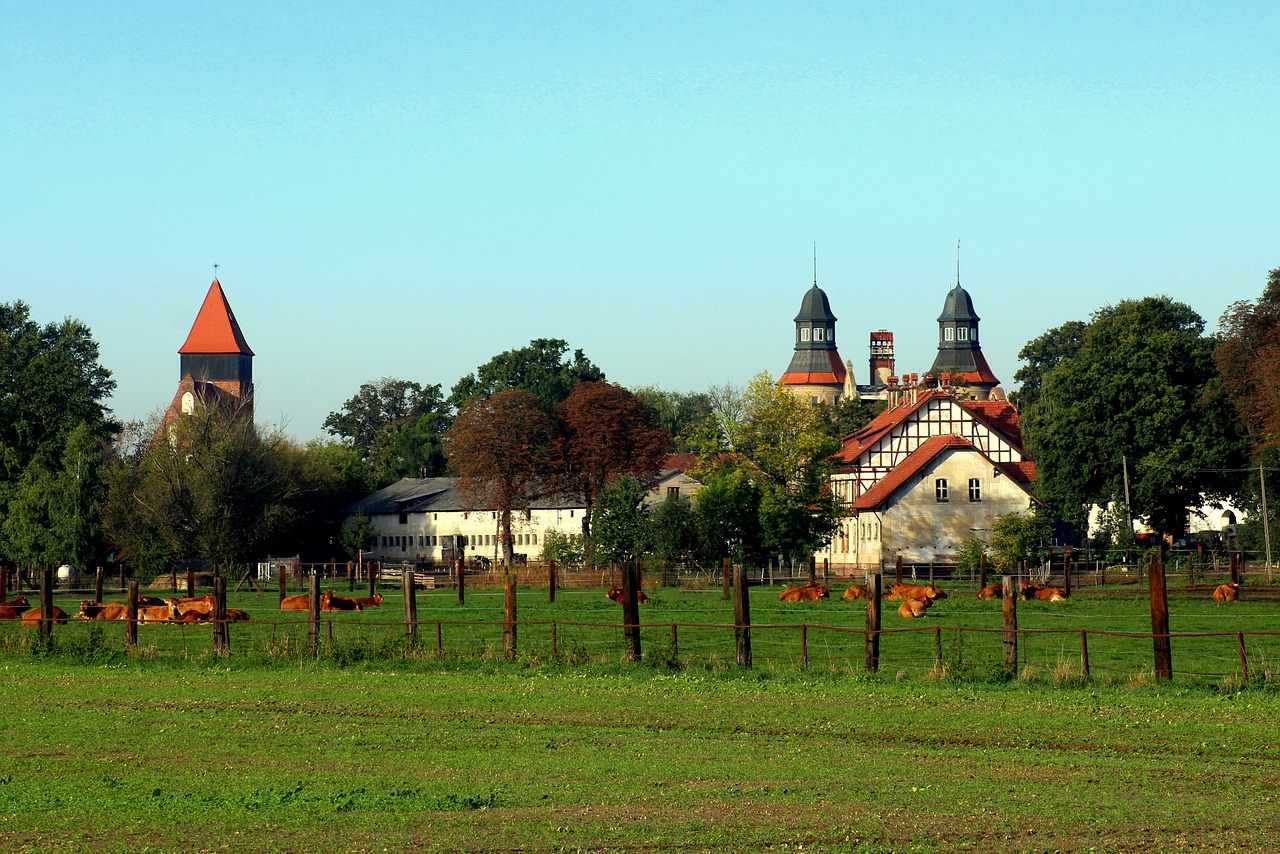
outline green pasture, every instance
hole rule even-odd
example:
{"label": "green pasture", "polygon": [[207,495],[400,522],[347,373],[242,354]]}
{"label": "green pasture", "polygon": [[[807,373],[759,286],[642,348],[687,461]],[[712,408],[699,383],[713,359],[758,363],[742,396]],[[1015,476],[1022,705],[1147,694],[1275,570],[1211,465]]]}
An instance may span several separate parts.
{"label": "green pasture", "polygon": [[1280,694],[1274,690],[965,683],[867,678],[830,673],[780,673],[585,665],[570,667],[470,660],[428,670],[370,662],[343,668],[315,661],[247,667],[209,657],[193,661],[135,659],[97,666],[11,657],[0,660],[0,851],[215,851],[634,852],[1271,851],[1280,846]]}
{"label": "green pasture", "polygon": [[[1131,583],[1079,588],[1067,602],[1018,602],[1019,654],[1015,676],[1064,682],[1083,678],[1083,645],[1087,645],[1091,682],[1147,682],[1153,669],[1150,613],[1145,584]],[[406,657],[424,661],[435,657],[492,659],[503,655],[503,594],[500,587],[471,585],[461,606],[453,589],[420,590],[417,594],[418,638],[408,648],[400,590],[386,589],[381,608],[323,614],[319,634],[320,656],[337,663]],[[1280,655],[1280,589],[1258,578],[1245,586],[1240,603],[1216,604],[1210,600],[1211,583],[1190,584],[1171,577],[1169,600],[1175,682],[1220,685],[1242,681],[1246,666],[1251,680],[1270,680]],[[941,585],[950,593],[918,621],[898,617],[895,602],[884,601],[879,672],[889,678],[951,677],[982,681],[1006,678],[1001,601],[974,599],[974,583],[956,582]],[[780,603],[781,586],[751,587],[752,655],[755,670],[863,673],[865,656],[866,603],[839,599],[847,584],[835,582],[832,599],[811,603]],[[517,593],[517,657],[527,663],[614,663],[625,657],[620,607],[605,598],[603,589],[561,589],[550,604],[545,587],[521,586]],[[641,607],[643,652],[652,663],[711,669],[737,668],[732,603],[717,586],[647,588],[653,601]],[[249,612],[251,621],[231,625],[233,659],[290,660],[309,654],[308,627],[304,613],[278,611],[276,591],[230,593],[228,605]],[[202,658],[211,652],[212,628],[201,624],[182,626],[140,624],[138,656],[166,659]],[[124,624],[72,622],[54,629],[56,649],[124,654]],[[35,631],[0,622],[0,653],[21,654],[28,648]],[[83,594],[73,593],[56,599],[67,612],[76,612]],[[346,584],[325,586],[346,593]]]}

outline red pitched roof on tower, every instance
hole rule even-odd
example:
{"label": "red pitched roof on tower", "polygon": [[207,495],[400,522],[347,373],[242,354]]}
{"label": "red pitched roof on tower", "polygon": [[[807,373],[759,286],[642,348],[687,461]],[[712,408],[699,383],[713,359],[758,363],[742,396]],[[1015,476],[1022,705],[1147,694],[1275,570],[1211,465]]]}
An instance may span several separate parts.
{"label": "red pitched roof on tower", "polygon": [[[843,384],[847,375],[847,371],[836,350],[817,351],[820,355],[814,355],[814,361],[825,358],[829,371],[788,371],[780,378],[779,383],[791,385],[826,384]],[[820,365],[811,365],[812,368]]]}
{"label": "red pitched roof on tower", "polygon": [[186,340],[178,352],[184,354],[237,353],[250,356],[254,355],[247,343],[217,279],[214,279]]}

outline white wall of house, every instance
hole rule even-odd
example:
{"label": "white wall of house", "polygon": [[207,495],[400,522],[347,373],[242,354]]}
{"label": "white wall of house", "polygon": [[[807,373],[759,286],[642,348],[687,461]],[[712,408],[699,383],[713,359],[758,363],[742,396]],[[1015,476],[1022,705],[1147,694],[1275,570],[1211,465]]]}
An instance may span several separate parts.
{"label": "white wall of house", "polygon": [[[1012,512],[1031,512],[1031,499],[1024,487],[992,464],[983,454],[973,449],[947,449],[901,487],[877,510],[850,511],[827,550],[817,554],[838,571],[859,571],[891,565],[900,554],[906,562],[952,561],[962,542],[971,535],[987,538],[996,517]],[[846,495],[847,491],[837,488],[837,494]],[[945,485],[945,501],[939,493]]]}

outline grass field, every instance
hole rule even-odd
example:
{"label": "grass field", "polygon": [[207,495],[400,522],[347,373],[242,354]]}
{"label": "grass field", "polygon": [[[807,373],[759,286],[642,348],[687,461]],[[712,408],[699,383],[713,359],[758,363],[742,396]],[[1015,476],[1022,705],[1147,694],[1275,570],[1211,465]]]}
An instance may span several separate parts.
{"label": "grass field", "polygon": [[[1081,679],[1082,633],[1086,629],[1091,679],[1095,682],[1130,683],[1148,681],[1153,668],[1150,613],[1144,584],[1115,584],[1078,590],[1066,603],[1018,602],[1019,676],[1064,681]],[[1189,586],[1174,578],[1168,589],[1175,679],[1180,684],[1232,685],[1244,678],[1238,645],[1242,640],[1252,680],[1280,678],[1280,588],[1258,582],[1247,585],[1240,602],[1220,606],[1209,599],[1210,583]],[[975,601],[970,584],[955,583],[924,620],[902,620],[886,601],[881,642],[881,673],[895,677],[954,676],[980,681],[1005,677],[1000,601]],[[841,602],[837,585],[834,598],[816,603],[781,603],[773,586],[752,587],[753,661],[757,670],[856,673],[863,672],[865,613],[863,602]],[[602,589],[561,589],[554,604],[548,603],[545,588],[521,587],[518,594],[518,656],[536,663],[614,663],[624,656],[619,607],[604,597]],[[736,667],[732,604],[717,587],[665,587],[651,590],[653,601],[641,609],[644,652],[652,661],[711,668]],[[503,596],[497,587],[469,587],[465,606],[458,605],[454,590],[418,591],[418,654],[487,659],[501,655]],[[402,600],[398,591],[386,591],[383,606],[358,613],[323,614],[320,637],[323,656],[338,663],[402,656],[405,650]],[[231,594],[228,605],[249,611],[252,621],[232,625],[233,656],[267,661],[299,657],[308,645],[304,613],[278,611],[275,592]],[[209,626],[143,625],[139,627],[140,655],[159,658],[198,659],[210,651],[212,632]],[[54,631],[59,647],[124,655],[124,625],[73,622]],[[32,630],[0,622],[0,653],[24,649],[34,634]],[[58,598],[64,610],[75,612],[83,593]]]}
{"label": "grass field", "polygon": [[133,660],[104,667],[9,658],[0,661],[0,849],[7,851],[744,851],[884,852],[1003,851],[1275,851],[1280,843],[1280,693],[1267,689],[1065,687],[1034,683],[974,684],[817,674],[543,665],[481,661],[368,664],[338,668],[312,662],[271,666],[205,658],[188,662]]}

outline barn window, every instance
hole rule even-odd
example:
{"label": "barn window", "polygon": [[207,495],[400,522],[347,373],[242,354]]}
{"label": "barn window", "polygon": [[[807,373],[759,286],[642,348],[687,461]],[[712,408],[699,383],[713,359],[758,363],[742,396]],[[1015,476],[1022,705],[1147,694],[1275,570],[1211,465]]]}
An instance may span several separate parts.
{"label": "barn window", "polygon": [[979,478],[972,478],[968,480],[969,502],[979,502],[982,500],[981,485]]}
{"label": "barn window", "polygon": [[935,480],[935,496],[938,503],[943,503],[948,501],[948,481],[944,478],[939,478]]}

